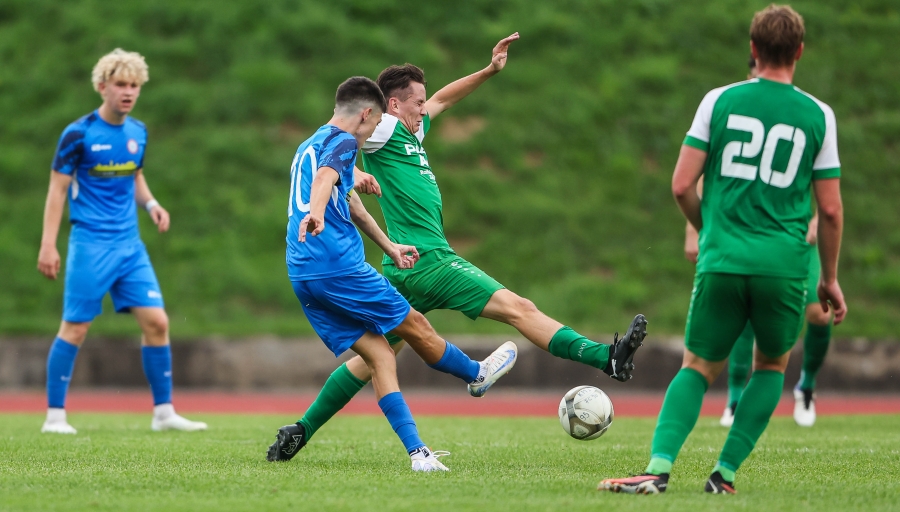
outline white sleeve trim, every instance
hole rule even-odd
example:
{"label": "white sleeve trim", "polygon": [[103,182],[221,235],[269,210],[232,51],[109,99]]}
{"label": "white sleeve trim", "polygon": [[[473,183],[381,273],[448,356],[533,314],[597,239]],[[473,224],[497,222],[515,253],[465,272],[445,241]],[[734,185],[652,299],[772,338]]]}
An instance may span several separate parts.
{"label": "white sleeve trim", "polygon": [[840,163],[837,142],[836,117],[831,107],[813,96],[798,88],[794,88],[799,92],[804,94],[815,102],[823,112],[825,121],[825,133],[822,145],[813,163],[813,171],[840,168]]}
{"label": "white sleeve trim", "polygon": [[381,120],[377,126],[373,134],[364,144],[362,149],[364,153],[372,153],[381,149],[386,144],[393,134],[399,119],[389,114],[384,114]]}
{"label": "white sleeve trim", "polygon": [[701,102],[698,108],[691,126],[686,135],[708,143],[710,139],[710,127],[712,114],[716,103],[719,98],[726,90],[739,85],[758,82],[758,78],[736,83],[714,89],[708,92]]}

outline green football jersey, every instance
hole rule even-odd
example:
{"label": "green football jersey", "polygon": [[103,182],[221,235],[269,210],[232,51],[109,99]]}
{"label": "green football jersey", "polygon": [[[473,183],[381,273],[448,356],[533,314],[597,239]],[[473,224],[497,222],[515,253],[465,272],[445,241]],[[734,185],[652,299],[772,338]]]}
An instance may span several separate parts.
{"label": "green football jersey", "polygon": [[[374,133],[363,146],[363,159],[365,170],[377,179],[382,189],[382,197],[378,199],[384,215],[390,241],[415,246],[420,253],[439,248],[449,248],[443,229],[442,198],[435,176],[430,167],[422,142],[430,127],[430,117],[426,115],[416,133],[411,133],[395,116],[384,114]],[[394,263],[385,255],[383,264],[389,265]]]}
{"label": "green football jersey", "polygon": [[808,271],[809,246],[805,240],[810,213],[810,192],[812,180],[840,177],[835,115],[829,106],[792,85],[757,78],[712,90],[703,99],[683,144],[708,152],[703,172],[704,185],[701,206],[703,228],[700,232],[697,273],[710,272],[794,278],[805,278]]}

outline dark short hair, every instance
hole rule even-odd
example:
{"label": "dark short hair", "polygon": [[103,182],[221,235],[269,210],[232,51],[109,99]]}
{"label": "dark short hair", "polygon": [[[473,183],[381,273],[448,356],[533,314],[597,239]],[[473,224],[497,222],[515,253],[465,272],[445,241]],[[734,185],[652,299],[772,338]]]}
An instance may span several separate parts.
{"label": "dark short hair", "polygon": [[755,14],[750,27],[750,37],[757,50],[759,59],[762,63],[778,67],[784,67],[789,66],[794,62],[794,58],[804,40],[805,30],[803,18],[789,6],[772,4]]}
{"label": "dark short hair", "polygon": [[335,105],[337,109],[352,107],[356,105],[372,105],[381,109],[382,114],[388,110],[384,96],[376,83],[367,77],[355,76],[344,81],[337,89],[335,99]]}
{"label": "dark short hair", "polygon": [[[407,63],[401,66],[397,65],[393,65],[383,70],[379,75],[377,79],[377,84],[385,98],[395,97],[398,92],[407,89],[413,81],[419,83],[426,85],[424,72],[421,68],[409,63]],[[405,100],[407,98],[400,98]]]}

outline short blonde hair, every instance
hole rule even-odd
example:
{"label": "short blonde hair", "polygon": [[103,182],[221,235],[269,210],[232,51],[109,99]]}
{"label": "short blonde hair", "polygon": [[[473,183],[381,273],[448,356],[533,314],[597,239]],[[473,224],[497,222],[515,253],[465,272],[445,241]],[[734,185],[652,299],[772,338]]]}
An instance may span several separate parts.
{"label": "short blonde hair", "polygon": [[94,89],[99,92],[99,84],[103,83],[113,78],[134,81],[141,85],[145,83],[149,80],[148,67],[143,56],[138,53],[125,51],[120,48],[116,49],[100,58],[92,72],[92,81]]}

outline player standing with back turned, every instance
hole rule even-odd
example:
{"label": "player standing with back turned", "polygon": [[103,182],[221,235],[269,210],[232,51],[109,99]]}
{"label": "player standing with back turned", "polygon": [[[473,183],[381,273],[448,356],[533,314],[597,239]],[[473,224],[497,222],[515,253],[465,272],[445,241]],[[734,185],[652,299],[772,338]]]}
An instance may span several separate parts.
{"label": "player standing with back turned", "polygon": [[48,415],[41,432],[75,434],[76,430],[67,422],[64,404],[77,353],[94,318],[101,313],[103,296],[110,292],[116,312],[132,312],[141,327],[143,367],[151,388],[154,402],[152,430],[204,430],[206,423],[190,421],[176,414],[172,405],[172,369],[168,322],[159,285],[138,229],[136,206],[146,209],[161,234],[169,229],[169,214],[153,197],[142,172],[147,138],[145,125],[129,116],[148,77],[148,69],[143,57],[136,53],[117,49],[99,59],[92,73],[92,83],[104,101],[98,109],[69,125],[63,132],[54,158],[45,209],[38,270],[48,278],[56,279],[60,266],[60,257],[56,244],[63,209],[68,193],[72,226],[67,257],[63,319],[57,336],[50,350],[47,365]]}
{"label": "player standing with back turned", "polygon": [[[750,454],[779,402],[784,384],[784,373],[803,318],[810,251],[805,237],[809,216],[810,186],[815,192],[819,212],[818,247],[823,267],[817,291],[823,311],[833,307],[835,325],[842,321],[848,311],[836,276],[843,223],[835,117],[831,108],[791,84],[797,62],[803,53],[804,19],[790,7],[772,5],[754,15],[750,30],[751,50],[759,69],[757,78],[712,90],[703,99],[681,149],[673,178],[673,193],[682,212],[700,233],[699,261],[687,320],[683,366],[668,388],[652,441],[651,460],[642,476],[600,481],[599,490],[645,494],[664,493],[675,458],[698,419],[705,391],[723,369],[735,341],[749,320],[757,337],[753,374],[737,408],[732,428],[705,488],[706,492],[734,494],[735,472]],[[704,198],[697,196],[696,184],[704,176]]]}

